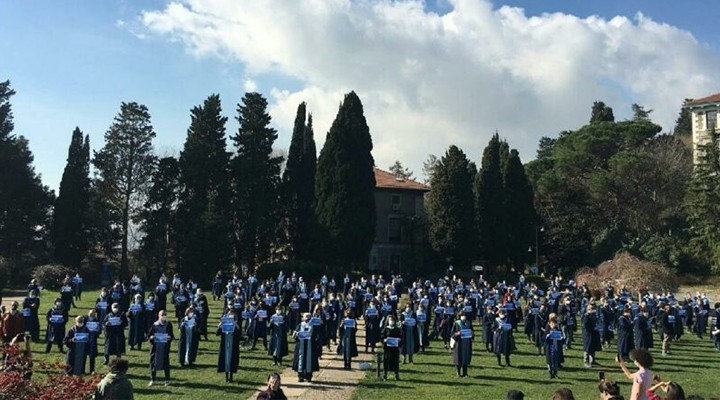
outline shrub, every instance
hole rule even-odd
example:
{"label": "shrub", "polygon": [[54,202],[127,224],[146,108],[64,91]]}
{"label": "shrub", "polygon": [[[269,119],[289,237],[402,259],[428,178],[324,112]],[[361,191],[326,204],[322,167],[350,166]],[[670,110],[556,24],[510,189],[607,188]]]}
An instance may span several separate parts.
{"label": "shrub", "polygon": [[38,280],[38,284],[48,289],[59,289],[62,281],[67,274],[72,274],[72,270],[61,265],[46,264],[36,267],[33,272],[33,278]]}

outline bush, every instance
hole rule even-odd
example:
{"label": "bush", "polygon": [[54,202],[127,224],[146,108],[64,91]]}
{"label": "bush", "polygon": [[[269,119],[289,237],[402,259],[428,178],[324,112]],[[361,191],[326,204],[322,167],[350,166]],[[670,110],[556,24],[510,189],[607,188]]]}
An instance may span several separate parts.
{"label": "bush", "polygon": [[62,281],[65,278],[66,274],[72,274],[72,269],[59,265],[48,264],[36,267],[33,272],[33,278],[38,280],[38,284],[48,289],[59,289]]}

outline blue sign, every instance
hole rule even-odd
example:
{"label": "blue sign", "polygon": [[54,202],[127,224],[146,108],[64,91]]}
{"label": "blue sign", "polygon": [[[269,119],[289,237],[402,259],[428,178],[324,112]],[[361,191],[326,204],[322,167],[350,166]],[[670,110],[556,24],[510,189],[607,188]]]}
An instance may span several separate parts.
{"label": "blue sign", "polygon": [[388,304],[386,304],[382,306],[382,310],[385,312],[390,312],[392,310],[392,306]]}
{"label": "blue sign", "polygon": [[86,325],[89,331],[93,332],[97,332],[99,329],[99,323],[97,322],[88,321]]}
{"label": "blue sign", "polygon": [[439,306],[434,309],[434,312],[439,314],[440,313],[444,313],[445,309],[444,307],[440,306]]}
{"label": "blue sign", "polygon": [[675,317],[674,315],[668,315],[668,322],[670,323],[674,323],[676,318]]}
{"label": "blue sign", "polygon": [[345,328],[355,328],[355,320],[353,319],[348,319],[350,318],[346,319],[343,322]]}
{"label": "blue sign", "polygon": [[378,315],[378,311],[377,309],[373,307],[374,308],[368,308],[367,311],[367,315],[371,317],[374,317]]}
{"label": "blue sign", "polygon": [[405,325],[410,326],[415,326],[416,324],[416,320],[413,318],[405,318],[404,323]]}
{"label": "blue sign", "polygon": [[561,340],[563,339],[561,331],[554,330],[550,332],[549,337],[552,340]]}
{"label": "blue sign", "polygon": [[267,318],[267,311],[262,309],[257,311],[257,316],[260,320],[261,319]]}
{"label": "blue sign", "polygon": [[513,310],[515,309],[515,305],[514,303],[509,301],[505,304],[505,308],[508,310]]}
{"label": "blue sign", "polygon": [[400,339],[398,338],[393,337],[389,337],[386,339],[386,343],[387,347],[398,347],[399,345]]}
{"label": "blue sign", "polygon": [[298,339],[301,340],[309,340],[311,337],[311,332],[309,331],[298,331]]}
{"label": "blue sign", "polygon": [[501,326],[501,328],[505,331],[510,331],[512,328],[512,324],[508,323],[503,323]]}
{"label": "blue sign", "polygon": [[131,304],[129,310],[134,313],[140,312],[142,308],[140,304]]}
{"label": "blue sign", "polygon": [[460,338],[463,339],[467,339],[472,338],[472,333],[473,335],[472,329],[466,328],[460,330]]}
{"label": "blue sign", "polygon": [[356,302],[352,300],[348,301],[348,307],[351,308],[355,308],[356,306]]}
{"label": "blue sign", "polygon": [[322,322],[321,318],[317,317],[312,317],[314,318],[311,318],[310,322],[312,326],[318,326],[322,324]]}
{"label": "blue sign", "polygon": [[21,312],[21,314],[25,317],[30,317],[31,315],[31,310],[29,309],[23,309]]}
{"label": "blue sign", "polygon": [[427,318],[426,314],[420,313],[419,312],[416,316],[417,322],[424,322],[428,319]]}
{"label": "blue sign", "polygon": [[454,315],[455,311],[454,307],[445,307],[444,313],[447,315]]}
{"label": "blue sign", "polygon": [[153,311],[155,307],[155,304],[152,302],[147,302],[149,303],[145,303],[145,307],[146,311]]}
{"label": "blue sign", "polygon": [[273,315],[271,318],[271,322],[277,325],[279,325],[283,323],[284,319],[282,315]]}
{"label": "blue sign", "polygon": [[108,303],[104,301],[101,301],[96,304],[96,307],[101,309],[106,308],[108,307]]}
{"label": "blue sign", "polygon": [[296,302],[292,302],[289,304],[289,308],[292,310],[298,310],[300,306],[299,307],[299,303]]}
{"label": "blue sign", "polygon": [[109,317],[108,320],[111,326],[119,326],[121,323],[121,318],[119,317]]}
{"label": "blue sign", "polygon": [[89,334],[87,333],[77,332],[76,334],[75,332],[74,338],[76,342],[87,342],[89,337]]}
{"label": "blue sign", "polygon": [[167,343],[169,339],[169,338],[168,334],[164,333],[155,333],[154,335],[154,339],[153,339],[155,343]]}
{"label": "blue sign", "polygon": [[463,311],[466,313],[472,313],[473,311],[473,309],[471,305],[466,305],[465,307],[464,305]]}
{"label": "blue sign", "polygon": [[221,328],[223,333],[233,333],[235,328],[235,322],[234,318],[230,317],[223,317],[221,321]]}
{"label": "blue sign", "polygon": [[64,317],[61,315],[51,315],[50,318],[50,322],[54,324],[59,324],[64,323]]}
{"label": "blue sign", "polygon": [[241,314],[241,318],[246,319],[252,318],[252,312],[248,311],[243,311]]}

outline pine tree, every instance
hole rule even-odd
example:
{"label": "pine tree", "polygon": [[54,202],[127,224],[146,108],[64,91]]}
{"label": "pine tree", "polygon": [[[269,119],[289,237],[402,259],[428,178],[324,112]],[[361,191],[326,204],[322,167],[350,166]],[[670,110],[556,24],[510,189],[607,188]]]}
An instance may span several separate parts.
{"label": "pine tree", "polygon": [[313,251],[313,244],[315,221],[313,208],[315,201],[315,194],[316,150],[312,125],[312,119],[310,115],[306,125],[306,105],[303,101],[298,107],[286,166],[283,176],[283,194],[287,225],[287,235],[292,258],[302,260],[310,260],[314,258]]}
{"label": "pine tree", "polygon": [[237,150],[235,157],[231,161],[234,196],[234,218],[237,232],[236,253],[241,263],[247,265],[251,272],[257,265],[270,259],[273,242],[276,238],[276,229],[280,221],[279,202],[280,170],[282,157],[274,157],[272,147],[277,137],[277,131],[270,127],[271,118],[267,111],[267,101],[261,94],[254,92],[245,95],[238,107],[238,120],[240,127],[237,134],[232,137]]}
{"label": "pine tree", "polygon": [[476,214],[479,230],[479,235],[483,258],[487,260],[490,268],[504,264],[507,258],[506,240],[505,211],[504,207],[505,201],[505,195],[503,185],[503,171],[502,167],[504,155],[503,146],[497,133],[492,138],[483,153],[481,167],[475,182],[475,200]]}
{"label": "pine tree", "polygon": [[71,142],[69,147],[67,161],[60,184],[58,197],[55,203],[53,224],[51,237],[53,241],[55,259],[63,265],[77,269],[87,253],[89,242],[88,234],[89,226],[89,219],[88,210],[90,199],[90,189],[89,167],[90,159],[89,136],[83,137],[82,131],[76,127],[72,134]]}
{"label": "pine tree", "polygon": [[369,255],[374,240],[376,219],[374,191],[375,187],[374,160],[371,153],[373,146],[369,129],[364,116],[362,103],[354,91],[346,94],[335,119],[327,135],[325,143],[318,159],[315,190],[317,201],[315,211],[320,233],[324,237],[325,261],[335,267],[363,269],[367,268]]}
{"label": "pine tree", "polygon": [[404,167],[400,161],[396,160],[394,164],[389,167],[389,170],[396,178],[404,180],[412,179],[414,173],[406,167]]}
{"label": "pine tree", "polygon": [[222,116],[221,101],[219,95],[211,95],[204,101],[203,105],[194,107],[191,111],[191,121],[184,147],[179,159],[180,185],[179,202],[177,216],[177,228],[179,257],[179,269],[184,276],[198,278],[203,285],[209,283],[210,276],[207,272],[222,269],[229,265],[232,257],[232,243],[233,233],[229,168],[230,155],[226,150],[226,127],[227,117]]}
{"label": "pine tree", "polygon": [[127,103],[122,101],[119,114],[114,118],[114,122],[105,134],[105,145],[100,151],[96,153],[93,161],[98,179],[99,190],[106,203],[115,210],[120,217],[118,222],[121,230],[121,268],[120,273],[121,279],[127,279],[129,274],[128,261],[128,246],[129,224],[130,220],[137,217],[139,209],[144,204],[144,196],[149,186],[155,165],[156,159],[153,153],[152,141],[155,135],[150,119],[150,115],[146,106],[133,102]]}
{"label": "pine tree", "polygon": [[611,107],[605,105],[605,103],[601,101],[595,101],[593,104],[592,109],[590,123],[606,121],[604,122],[614,122],[615,118]]}
{"label": "pine tree", "polygon": [[527,249],[529,245],[535,247],[534,236],[537,218],[534,207],[534,196],[532,187],[528,180],[517,150],[512,149],[503,173],[504,197],[505,195],[504,211],[507,235],[506,241],[508,257],[514,266],[522,266],[524,262],[528,260],[528,254]]}
{"label": "pine tree", "polygon": [[633,116],[633,120],[638,121],[645,121],[650,120],[650,119],[649,115],[654,111],[652,109],[648,110],[645,110],[644,106],[642,106],[636,103],[633,103],[631,107],[632,108]]}
{"label": "pine tree", "polygon": [[692,129],[691,114],[689,109],[684,106],[693,99],[685,99],[678,116],[676,120],[676,124],[672,133],[677,136],[692,136]]}
{"label": "pine tree", "polygon": [[48,228],[51,204],[54,200],[54,194],[41,182],[41,178],[35,171],[33,165],[33,156],[29,149],[28,142],[23,136],[12,135],[14,125],[10,99],[16,92],[10,88],[10,81],[0,82],[0,256],[12,261],[16,265],[26,257],[38,259],[42,257],[44,233]]}
{"label": "pine tree", "polygon": [[[179,161],[173,157],[166,157],[160,159],[152,177],[152,184],[149,190],[141,215],[142,220],[141,229],[144,233],[140,247],[140,254],[152,268],[146,269],[146,279],[149,280],[168,270],[169,262],[176,251],[175,221],[179,182]],[[201,277],[208,273],[197,276]]]}
{"label": "pine tree", "polygon": [[456,146],[452,145],[446,152],[435,164],[430,182],[431,190],[427,196],[427,215],[429,227],[429,240],[433,249],[439,253],[442,258],[452,264],[465,266],[472,262],[477,252],[477,247],[473,193],[472,189],[474,178],[473,169],[465,154]]}

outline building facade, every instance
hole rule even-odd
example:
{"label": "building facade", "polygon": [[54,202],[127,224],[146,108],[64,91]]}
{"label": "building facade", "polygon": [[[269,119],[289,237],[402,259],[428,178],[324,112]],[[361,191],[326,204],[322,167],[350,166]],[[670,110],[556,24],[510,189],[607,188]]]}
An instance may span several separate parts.
{"label": "building facade", "polygon": [[718,117],[720,113],[720,92],[713,95],[698,99],[694,99],[686,103],[684,107],[690,111],[692,128],[693,152],[693,161],[697,164],[700,156],[699,151],[699,146],[708,143],[710,136],[710,132],[715,131],[720,125],[718,122]]}
{"label": "building facade", "polygon": [[371,271],[403,273],[422,267],[424,263],[424,250],[427,245],[427,220],[424,208],[424,195],[431,190],[429,186],[410,179],[397,178],[394,174],[375,167],[375,177],[376,233],[369,259],[369,267]]}

